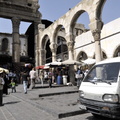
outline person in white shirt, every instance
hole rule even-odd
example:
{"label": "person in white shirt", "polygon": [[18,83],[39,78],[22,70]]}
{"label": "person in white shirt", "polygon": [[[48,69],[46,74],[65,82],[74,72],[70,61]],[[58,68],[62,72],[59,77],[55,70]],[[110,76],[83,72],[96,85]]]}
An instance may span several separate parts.
{"label": "person in white shirt", "polygon": [[35,86],[35,80],[37,76],[36,73],[35,68],[32,68],[32,69],[29,73],[31,81],[30,89],[33,89]]}

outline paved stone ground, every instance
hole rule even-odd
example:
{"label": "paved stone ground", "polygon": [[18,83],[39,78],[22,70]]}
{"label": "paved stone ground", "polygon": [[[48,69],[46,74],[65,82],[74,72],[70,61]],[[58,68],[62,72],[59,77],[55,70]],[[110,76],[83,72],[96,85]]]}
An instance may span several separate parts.
{"label": "paved stone ground", "polygon": [[[0,120],[40,120],[40,118],[44,120],[57,120],[57,119],[66,117],[80,114],[86,112],[79,109],[79,107],[78,101],[77,101],[79,96],[77,87],[75,86],[61,86],[53,85],[52,89],[51,87],[50,89],[46,83],[43,87],[39,84],[36,84],[36,88],[32,90],[29,90],[28,88],[28,93],[26,94],[24,94],[23,87],[23,85],[18,85],[17,88],[17,92],[15,93],[11,93],[8,95],[3,95],[3,100],[4,106],[0,107]],[[11,92],[10,88],[9,91],[10,92]]]}

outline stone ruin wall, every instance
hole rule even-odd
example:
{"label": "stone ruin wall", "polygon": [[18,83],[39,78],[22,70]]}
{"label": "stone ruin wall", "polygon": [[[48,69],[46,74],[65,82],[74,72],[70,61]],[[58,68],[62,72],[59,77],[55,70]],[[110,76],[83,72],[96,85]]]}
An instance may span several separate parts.
{"label": "stone ruin wall", "polygon": [[0,0],[0,5],[3,9],[3,7],[7,9],[7,8],[12,9],[14,8],[15,10],[19,10],[18,9],[22,11],[24,10],[24,11],[28,10],[27,11],[33,10],[30,12],[35,13],[36,13],[40,7],[38,0]]}
{"label": "stone ruin wall", "polygon": [[13,5],[11,4],[21,6],[32,7],[34,9],[38,9],[39,7],[39,5],[38,0],[0,0],[1,3],[7,3]]}

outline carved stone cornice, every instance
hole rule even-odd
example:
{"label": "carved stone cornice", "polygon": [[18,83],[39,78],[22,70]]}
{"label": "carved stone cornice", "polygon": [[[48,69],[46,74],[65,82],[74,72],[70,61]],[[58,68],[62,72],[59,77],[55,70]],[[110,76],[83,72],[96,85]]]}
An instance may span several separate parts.
{"label": "carved stone cornice", "polygon": [[100,39],[100,37],[101,31],[96,29],[97,30],[93,30],[92,33],[93,36],[95,41],[99,41]]}
{"label": "carved stone cornice", "polygon": [[41,19],[41,15],[42,16],[40,12],[38,11],[39,5],[37,1],[27,0],[18,0],[20,1],[16,0],[8,0],[6,1],[0,0],[0,16],[2,16],[4,18],[8,18],[10,19],[15,16],[15,17],[19,17],[22,18],[20,19],[24,21],[35,22],[33,21]]}
{"label": "carved stone cornice", "polygon": [[73,50],[74,46],[74,41],[70,41],[68,42],[67,43],[68,49],[69,51]]}
{"label": "carved stone cornice", "polygon": [[20,19],[16,17],[14,17],[10,20],[12,20],[13,26],[14,27],[20,28],[19,27],[20,23]]}
{"label": "carved stone cornice", "polygon": [[16,10],[20,10],[24,11],[22,10],[29,11],[31,10],[33,12],[39,11],[38,10],[40,7],[40,5],[39,5],[37,0],[35,1],[29,0],[25,1],[27,0],[11,0],[5,1],[1,0],[0,2],[0,6],[3,7],[4,7],[8,6],[6,7],[11,8],[11,6],[14,8],[18,9]]}
{"label": "carved stone cornice", "polygon": [[55,43],[51,43],[50,46],[50,48],[52,52],[56,52],[57,50],[57,44]]}

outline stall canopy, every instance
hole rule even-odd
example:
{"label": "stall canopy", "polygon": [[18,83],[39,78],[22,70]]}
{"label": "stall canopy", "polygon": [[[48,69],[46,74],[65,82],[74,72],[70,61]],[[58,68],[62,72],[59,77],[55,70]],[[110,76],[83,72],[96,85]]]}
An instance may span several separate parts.
{"label": "stall canopy", "polygon": [[78,61],[67,59],[69,60],[66,60],[60,63],[62,63],[62,65],[81,65],[83,63]]}
{"label": "stall canopy", "polygon": [[83,61],[81,61],[85,64],[91,65],[96,63],[96,60],[91,58],[89,58],[87,59]]}
{"label": "stall canopy", "polygon": [[44,65],[49,66],[59,66],[63,64],[60,62],[55,61],[53,62],[47,63]]}
{"label": "stall canopy", "polygon": [[39,66],[37,66],[36,69],[44,69],[45,66],[43,65]]}
{"label": "stall canopy", "polygon": [[49,66],[43,65],[39,66],[37,66],[36,69],[49,69]]}

